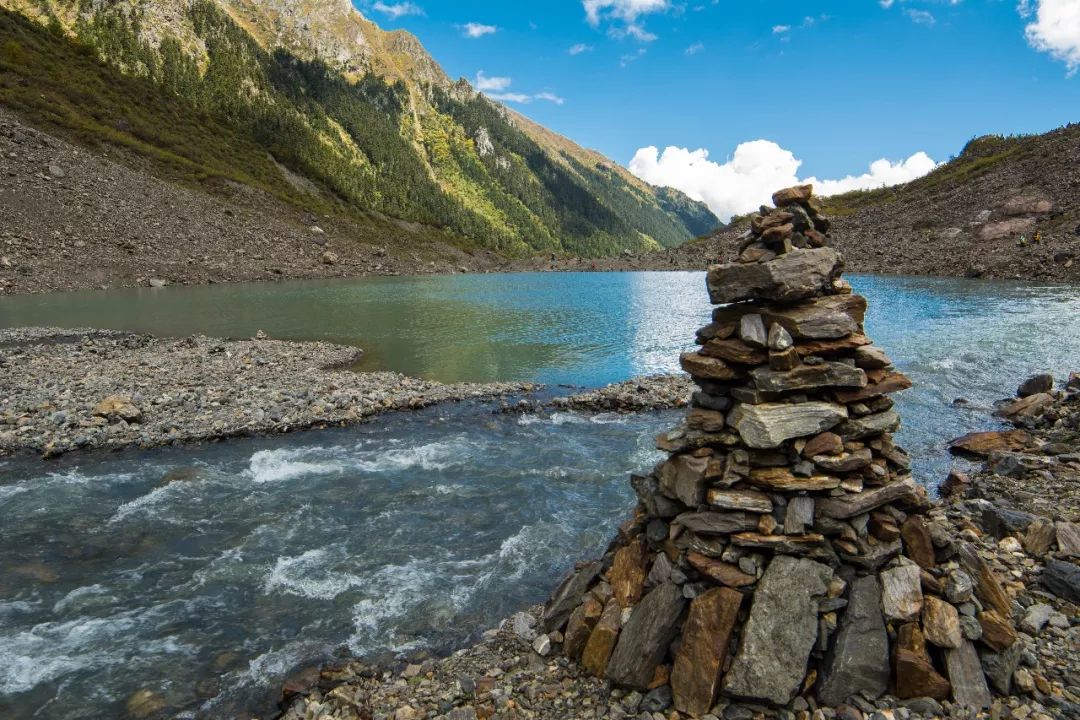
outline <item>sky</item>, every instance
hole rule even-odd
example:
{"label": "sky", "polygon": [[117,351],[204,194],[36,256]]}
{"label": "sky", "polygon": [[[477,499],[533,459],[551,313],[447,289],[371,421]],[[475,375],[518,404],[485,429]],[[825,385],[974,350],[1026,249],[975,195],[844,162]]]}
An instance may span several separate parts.
{"label": "sky", "polygon": [[360,11],[386,29],[404,28],[415,34],[452,77],[467,77],[477,88],[582,145],[601,152],[649,182],[676,187],[705,202],[723,218],[755,208],[779,187],[810,179],[822,194],[908,181],[959,153],[967,140],[980,135],[1043,132],[1080,119],[1080,0],[546,0],[540,3],[469,0],[353,0]]}

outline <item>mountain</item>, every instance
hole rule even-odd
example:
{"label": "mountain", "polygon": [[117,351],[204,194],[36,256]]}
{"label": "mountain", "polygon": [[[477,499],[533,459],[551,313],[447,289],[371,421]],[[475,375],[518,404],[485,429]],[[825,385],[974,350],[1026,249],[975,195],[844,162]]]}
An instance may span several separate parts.
{"label": "mountain", "polygon": [[118,148],[147,164],[153,175],[209,191],[241,183],[315,215],[345,215],[360,223],[391,219],[421,225],[453,242],[516,257],[538,254],[593,256],[674,246],[719,224],[707,207],[677,192],[648,186],[605,157],[584,149],[477,92],[465,80],[452,81],[412,34],[384,31],[342,0],[0,0],[0,100],[24,121],[96,148]]}
{"label": "mountain", "polygon": [[[1080,282],[1080,124],[1072,124],[1046,133],[1008,137],[986,136],[972,139],[958,155],[923,177],[903,185],[824,198],[825,211],[833,218],[833,243],[844,252],[849,271],[868,273],[1013,278]],[[674,249],[649,254],[648,266],[703,267],[705,263],[736,257],[740,235],[750,224],[745,216],[708,235]]]}

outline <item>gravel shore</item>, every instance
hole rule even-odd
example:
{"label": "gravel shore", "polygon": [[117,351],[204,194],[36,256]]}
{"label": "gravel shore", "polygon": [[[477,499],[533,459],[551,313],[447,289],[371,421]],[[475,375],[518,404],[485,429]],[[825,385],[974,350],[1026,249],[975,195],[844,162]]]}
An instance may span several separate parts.
{"label": "gravel shore", "polygon": [[358,422],[385,411],[415,409],[446,401],[502,397],[534,391],[538,387],[529,383],[443,384],[389,372],[355,372],[348,370],[362,353],[356,348],[318,342],[287,342],[268,339],[224,340],[198,336],[175,340],[107,331],[26,328],[0,331],[0,456],[30,451],[50,458],[77,449],[147,447],[289,431]]}
{"label": "gravel shore", "polygon": [[[888,694],[872,702],[857,696],[852,704],[836,708],[816,707],[811,693],[796,698],[787,708],[773,708],[722,701],[705,720],[920,720],[924,718],[1019,720],[1051,720],[1080,717],[1080,575],[1061,576],[1079,557],[1067,539],[1080,515],[1080,457],[1080,378],[1075,388],[1054,394],[1038,415],[1013,420],[1029,434],[1029,445],[1018,451],[991,450],[983,455],[986,465],[969,476],[955,471],[943,487],[946,497],[929,511],[930,522],[945,521],[954,531],[953,538],[970,543],[999,579],[1012,602],[1016,641],[995,674],[995,696],[991,710],[977,713],[947,701],[918,698],[902,701]],[[551,648],[562,639],[538,634],[538,607],[513,616],[485,634],[481,642],[445,658],[404,660],[394,667],[350,660],[288,680],[283,692],[283,719],[464,720],[495,718],[634,718],[638,720],[674,720],[685,717],[672,709],[670,689],[665,685],[646,693],[624,691],[592,676]],[[1043,498],[1054,491],[1059,502],[1050,507]],[[1056,541],[1045,533],[1047,525],[1058,530]]]}
{"label": "gravel shore", "polygon": [[601,388],[555,398],[547,405],[552,408],[583,411],[618,412],[635,412],[686,407],[695,388],[689,376],[684,374],[635,377],[626,381],[609,385]]}

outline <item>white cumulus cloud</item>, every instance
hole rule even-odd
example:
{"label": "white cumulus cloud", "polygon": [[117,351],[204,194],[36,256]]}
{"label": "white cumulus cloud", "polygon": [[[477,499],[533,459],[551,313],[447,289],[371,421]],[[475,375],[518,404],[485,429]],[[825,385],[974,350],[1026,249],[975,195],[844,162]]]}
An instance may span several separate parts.
{"label": "white cumulus cloud", "polygon": [[481,91],[493,91],[497,92],[505,90],[511,85],[512,81],[511,77],[497,77],[487,76],[482,69],[477,73],[476,82],[476,88]]}
{"label": "white cumulus cloud", "polygon": [[575,56],[583,53],[592,51],[593,47],[589,45],[583,43],[579,43],[572,46],[568,49],[568,54]]}
{"label": "white cumulus cloud", "polygon": [[512,78],[501,76],[488,76],[481,69],[476,75],[475,86],[479,91],[484,92],[489,98],[499,101],[526,104],[536,100],[549,102],[559,105],[564,104],[565,99],[550,91],[545,91],[529,94],[508,90],[512,84]]}
{"label": "white cumulus cloud", "polygon": [[392,19],[397,19],[404,16],[417,15],[423,15],[425,14],[422,8],[414,3],[410,2],[401,2],[389,4],[379,1],[373,4],[372,8],[376,11],[387,15]]}
{"label": "white cumulus cloud", "polygon": [[498,28],[493,25],[489,25],[473,22],[461,26],[462,33],[469,38],[479,38],[485,35],[494,34]]}
{"label": "white cumulus cloud", "polygon": [[744,214],[770,202],[771,194],[778,189],[805,182],[814,183],[817,194],[828,195],[859,189],[869,189],[910,181],[931,171],[937,165],[925,152],[918,152],[905,160],[894,163],[884,159],[872,163],[867,173],[834,180],[799,177],[798,170],[802,163],[793,153],[774,142],[762,139],[741,143],[728,161],[721,163],[710,160],[708,150],[668,147],[662,153],[654,146],[639,149],[629,164],[629,169],[641,179],[652,184],[679,189],[695,200],[704,201],[717,216],[726,221],[735,215]]}
{"label": "white cumulus cloud", "polygon": [[642,42],[651,42],[657,39],[656,35],[646,30],[639,20],[641,16],[653,13],[665,12],[672,8],[671,0],[582,0],[587,22],[593,27],[597,27],[603,22],[612,23],[608,31],[612,37],[621,38],[630,37]]}
{"label": "white cumulus cloud", "polygon": [[1025,27],[1025,35],[1029,44],[1036,50],[1050,54],[1055,59],[1065,63],[1070,77],[1080,69],[1080,3],[1075,0],[1035,0],[1033,9],[1031,0],[1022,0],[1018,7],[1022,16],[1029,19],[1033,14],[1035,19]]}
{"label": "white cumulus cloud", "polygon": [[586,12],[586,18],[591,25],[598,25],[603,17],[607,17],[620,19],[630,23],[635,22],[640,15],[665,11],[671,6],[669,0],[583,0],[583,6]]}

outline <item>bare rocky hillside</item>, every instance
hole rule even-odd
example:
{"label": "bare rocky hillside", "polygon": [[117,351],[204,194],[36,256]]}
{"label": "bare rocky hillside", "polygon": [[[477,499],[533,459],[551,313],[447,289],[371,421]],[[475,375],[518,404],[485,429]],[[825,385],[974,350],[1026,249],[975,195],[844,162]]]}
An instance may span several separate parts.
{"label": "bare rocky hillside", "polygon": [[351,276],[379,274],[476,271],[501,267],[506,261],[487,249],[463,250],[428,227],[373,215],[370,222],[356,223],[344,217],[314,216],[258,190],[239,184],[225,185],[212,195],[155,178],[134,158],[117,151],[100,155],[31,128],[0,107],[0,294],[149,284],[151,280],[175,284]]}
{"label": "bare rocky hillside", "polygon": [[[1075,124],[1044,134],[1013,138],[985,137],[971,141],[959,156],[919,180],[891,188],[824,198],[825,210],[833,219],[833,244],[844,252],[849,272],[1023,279],[1080,282],[1080,126]],[[710,262],[733,259],[749,219],[741,217],[715,233],[666,252],[659,252],[636,260],[639,265],[668,268],[700,268]]]}

